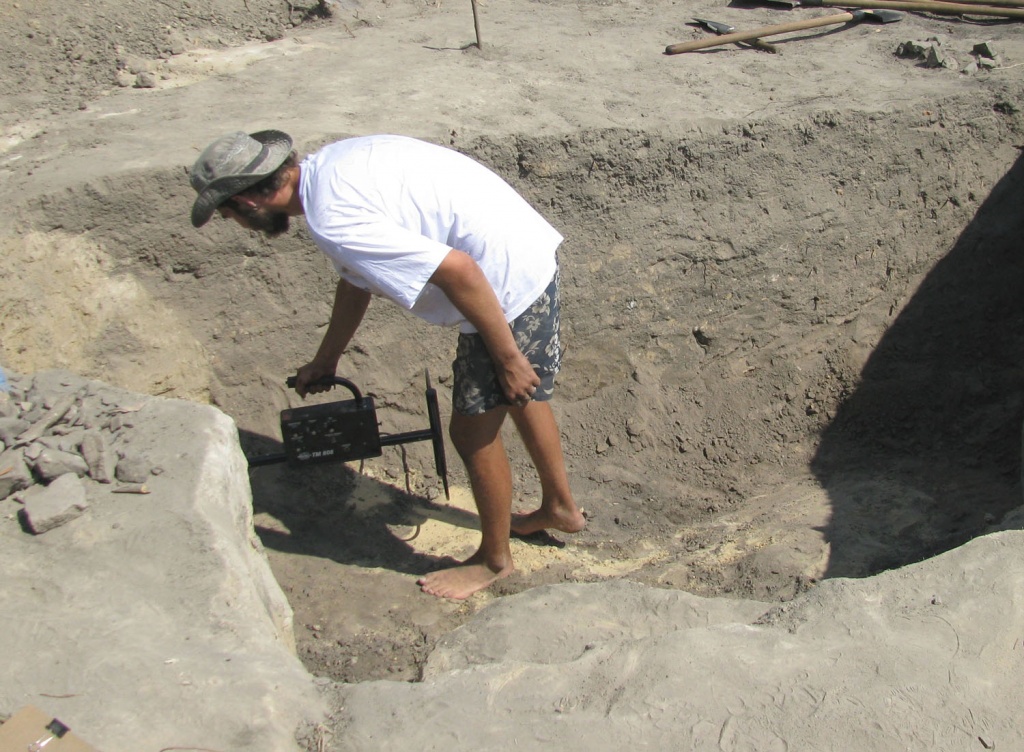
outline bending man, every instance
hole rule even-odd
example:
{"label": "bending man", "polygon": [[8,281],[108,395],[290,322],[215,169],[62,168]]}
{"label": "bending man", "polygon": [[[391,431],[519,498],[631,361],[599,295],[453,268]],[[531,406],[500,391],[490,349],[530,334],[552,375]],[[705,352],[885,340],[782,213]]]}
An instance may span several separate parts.
{"label": "bending man", "polygon": [[[560,362],[557,249],[563,238],[502,179],[472,159],[451,150],[406,137],[383,135],[347,139],[327,146],[299,162],[289,136],[277,130],[223,135],[204,150],[191,171],[191,182],[198,194],[192,209],[192,225],[203,226],[214,213],[272,237],[285,233],[293,216],[303,215],[314,240],[339,274],[331,320],[314,358],[296,373],[296,389],[301,396],[324,389],[315,382],[334,373],[373,296],[383,296],[430,323],[460,327],[454,371],[451,440],[466,467],[481,522],[482,539],[478,551],[459,566],[434,572],[418,580],[424,592],[443,597],[463,599],[513,572],[509,530],[525,535],[545,528],[577,533],[586,523],[569,489],[558,428],[549,403]],[[499,431],[510,413],[537,470],[542,486],[541,506],[530,514],[511,516],[512,473]]]}

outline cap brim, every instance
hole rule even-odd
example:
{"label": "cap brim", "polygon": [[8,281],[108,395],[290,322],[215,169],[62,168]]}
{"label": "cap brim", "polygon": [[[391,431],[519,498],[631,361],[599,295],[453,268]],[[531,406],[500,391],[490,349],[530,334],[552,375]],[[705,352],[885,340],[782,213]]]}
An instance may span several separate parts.
{"label": "cap brim", "polygon": [[192,225],[198,229],[210,220],[217,209],[224,201],[254,185],[274,172],[290,155],[292,148],[292,139],[287,133],[275,130],[264,130],[249,135],[267,147],[267,156],[260,170],[249,173],[228,176],[212,182],[199,193],[192,207],[191,218]]}

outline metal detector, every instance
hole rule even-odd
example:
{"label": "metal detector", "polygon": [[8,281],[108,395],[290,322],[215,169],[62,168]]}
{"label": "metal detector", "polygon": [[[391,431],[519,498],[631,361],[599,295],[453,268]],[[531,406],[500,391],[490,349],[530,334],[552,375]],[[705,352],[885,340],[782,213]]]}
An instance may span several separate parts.
{"label": "metal detector", "polygon": [[[430,374],[426,372],[426,398],[429,429],[393,434],[381,435],[372,397],[362,395],[357,386],[348,379],[335,376],[325,377],[316,383],[333,388],[336,384],[346,387],[352,394],[353,399],[286,409],[280,413],[281,429],[284,453],[249,458],[249,467],[256,467],[283,462],[294,468],[329,462],[342,462],[382,456],[382,447],[429,440],[432,442],[436,471],[443,484],[446,498],[450,499],[445,451],[436,391],[431,385]],[[288,387],[295,387],[295,377],[289,377],[286,382]]]}

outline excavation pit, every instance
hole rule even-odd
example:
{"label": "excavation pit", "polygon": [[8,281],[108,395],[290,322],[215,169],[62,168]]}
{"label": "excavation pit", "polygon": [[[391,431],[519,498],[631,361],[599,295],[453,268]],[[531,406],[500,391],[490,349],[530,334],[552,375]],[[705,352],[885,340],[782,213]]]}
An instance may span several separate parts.
{"label": "excavation pit", "polygon": [[[988,119],[995,132],[981,139],[975,126],[930,128],[931,117],[829,113],[796,123],[766,121],[678,139],[643,132],[606,130],[559,138],[484,139],[461,147],[508,179],[563,232],[565,363],[556,403],[574,489],[589,514],[588,530],[572,538],[516,542],[521,571],[480,602],[545,583],[621,578],[698,593],[774,601],[789,599],[827,576],[863,577],[929,557],[982,533],[1019,502],[1018,481],[1020,290],[1019,164],[1000,176],[1001,117]],[[301,403],[283,381],[313,353],[329,311],[333,273],[300,229],[272,243],[219,222],[194,237],[181,222],[189,191],[172,171],[150,171],[74,186],[23,206],[32,228],[9,246],[4,296],[22,312],[5,333],[6,362],[23,372],[54,365],[147,393],[209,401],[236,419],[247,454],[280,452],[279,411]],[[413,445],[362,463],[306,469],[254,468],[251,472],[257,528],[297,615],[299,650],[311,671],[345,681],[379,678],[413,679],[437,636],[479,608],[421,601],[413,577],[474,550],[474,519],[461,468],[453,456],[454,505],[441,498],[430,449]],[[443,415],[450,414],[449,371],[454,335],[416,322],[386,302],[376,301],[340,370],[374,395],[389,431],[415,431],[426,419],[421,393],[424,368],[437,375]],[[512,433],[518,508],[529,508],[539,490],[525,454]],[[134,206],[146,206],[148,222],[124,222]]]}
{"label": "excavation pit", "polygon": [[[462,466],[449,448],[453,499],[443,499],[428,444],[386,449],[382,458],[297,471],[283,466],[250,469],[254,522],[274,573],[294,610],[297,653],[312,674],[341,682],[417,681],[438,642],[489,604],[544,585],[624,580],[668,590],[775,604],[790,601],[837,577],[864,578],[931,558],[997,528],[1020,503],[1021,370],[1024,195],[1019,79],[1008,67],[979,78],[919,68],[891,54],[899,42],[949,27],[949,20],[912,17],[896,37],[864,28],[842,31],[848,46],[817,67],[816,38],[785,44],[784,55],[735,58],[736,49],[690,58],[636,58],[637,39],[665,25],[611,2],[573,10],[533,2],[547,30],[527,55],[507,36],[476,52],[449,43],[460,14],[405,3],[380,27],[326,25],[277,42],[167,65],[167,86],[118,92],[5,125],[3,161],[11,220],[0,238],[0,297],[4,302],[0,365],[21,374],[59,367],[137,392],[212,404],[236,421],[245,453],[256,456],[280,450],[279,411],[301,403],[283,381],[312,356],[327,321],[335,277],[302,228],[270,242],[221,221],[195,232],[187,221],[193,194],[183,171],[204,143],[224,129],[278,127],[293,133],[301,153],[342,136],[393,129],[469,153],[502,175],[561,231],[564,362],[554,402],[575,494],[589,516],[584,533],[513,542],[519,572],[464,604],[427,599],[414,585],[417,575],[472,552],[478,536]],[[427,327],[384,301],[375,301],[339,371],[375,397],[383,426],[398,433],[423,427],[423,372],[431,372],[447,419],[455,333]],[[539,491],[525,453],[510,430],[517,510],[531,507]],[[325,71],[343,37],[352,67],[324,80],[315,97],[288,59]],[[1008,26],[986,26],[1009,67],[1024,51]],[[269,87],[293,96],[254,117],[251,97]],[[443,80],[452,88],[446,108],[426,103],[419,92]],[[496,8],[512,32],[541,21]],[[397,59],[378,54],[376,34],[394,35]],[[608,53],[591,57],[589,34],[597,34]],[[196,73],[206,63],[220,76]]]}

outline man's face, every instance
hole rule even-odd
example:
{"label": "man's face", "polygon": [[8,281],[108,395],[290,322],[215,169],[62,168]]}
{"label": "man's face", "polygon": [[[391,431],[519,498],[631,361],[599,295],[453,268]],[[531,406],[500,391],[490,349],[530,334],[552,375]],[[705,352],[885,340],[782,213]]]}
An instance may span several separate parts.
{"label": "man's face", "polygon": [[269,238],[279,237],[290,229],[290,218],[288,214],[271,210],[261,206],[253,206],[233,198],[229,198],[218,207],[218,211],[222,217],[232,219],[245,228],[262,232]]}

